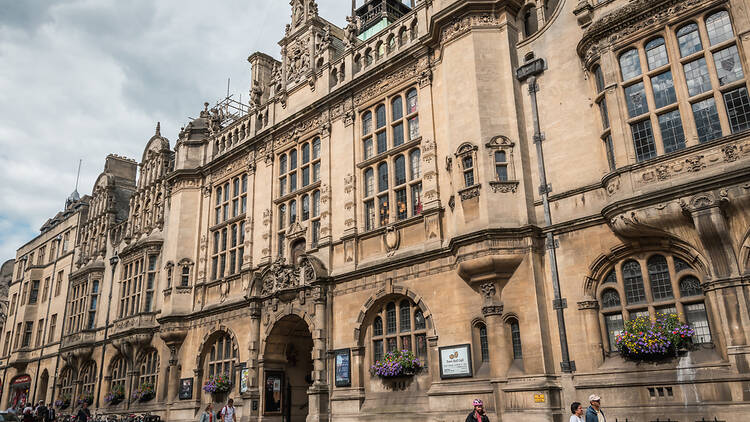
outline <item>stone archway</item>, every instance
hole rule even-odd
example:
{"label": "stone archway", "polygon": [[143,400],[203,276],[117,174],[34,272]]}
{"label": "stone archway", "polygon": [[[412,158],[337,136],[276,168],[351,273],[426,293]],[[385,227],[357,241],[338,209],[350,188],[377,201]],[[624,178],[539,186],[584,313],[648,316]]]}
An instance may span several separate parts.
{"label": "stone archway", "polygon": [[274,421],[303,422],[307,420],[309,411],[309,400],[308,391],[313,382],[312,374],[313,368],[312,352],[313,348],[313,340],[310,328],[305,320],[296,315],[292,314],[283,317],[275,322],[266,339],[262,357],[263,377],[261,384],[261,408],[264,420]]}
{"label": "stone archway", "polygon": [[42,400],[45,403],[49,403],[50,401],[47,396],[47,392],[49,383],[49,374],[47,370],[48,369],[44,369],[39,379],[36,392],[36,401]]}

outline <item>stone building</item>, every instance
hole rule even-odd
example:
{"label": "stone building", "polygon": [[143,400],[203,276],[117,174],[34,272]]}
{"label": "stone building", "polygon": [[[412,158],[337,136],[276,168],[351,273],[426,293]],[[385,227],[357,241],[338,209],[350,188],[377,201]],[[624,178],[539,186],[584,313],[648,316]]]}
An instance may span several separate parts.
{"label": "stone building", "polygon": [[[473,398],[483,398],[492,420],[567,421],[569,404],[599,393],[609,420],[741,421],[750,411],[750,113],[747,85],[750,7],[745,0],[422,0],[408,5],[392,0],[373,0],[356,7],[343,29],[319,16],[315,0],[291,0],[291,20],[280,43],[280,61],[262,52],[251,54],[250,104],[233,113],[228,102],[205,108],[181,130],[173,144],[156,130],[139,162],[110,155],[89,196],[71,198],[64,211],[45,225],[39,236],[18,250],[3,348],[2,407],[27,396],[48,401],[90,399],[99,410],[114,413],[151,411],[168,420],[195,420],[207,403],[233,397],[241,421],[464,420]],[[694,329],[694,348],[662,361],[640,365],[618,355],[614,341],[628,319],[675,312]],[[425,368],[395,379],[378,377],[370,367],[389,351],[411,349]],[[202,387],[223,373],[231,380],[230,392],[211,394]]]}

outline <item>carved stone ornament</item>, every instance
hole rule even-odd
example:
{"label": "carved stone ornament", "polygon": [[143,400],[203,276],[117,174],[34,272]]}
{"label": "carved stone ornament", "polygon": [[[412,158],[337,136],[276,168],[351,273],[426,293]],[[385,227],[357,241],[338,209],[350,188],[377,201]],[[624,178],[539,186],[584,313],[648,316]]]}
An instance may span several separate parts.
{"label": "carved stone ornament", "polygon": [[467,188],[460,190],[459,193],[461,200],[464,201],[474,198],[479,198],[481,185],[477,184]]}
{"label": "carved stone ornament", "polygon": [[493,13],[483,12],[485,13],[472,13],[456,19],[449,24],[443,27],[440,37],[440,44],[442,44],[453,40],[463,35],[476,28],[499,27],[500,23],[497,16]]}
{"label": "carved stone ornament", "polygon": [[394,226],[388,226],[384,234],[384,241],[386,248],[387,252],[387,256],[393,256],[398,248],[400,244],[400,232]]}
{"label": "carved stone ornament", "polygon": [[482,293],[485,300],[491,300],[496,293],[496,290],[495,283],[489,282],[480,285],[480,289]]}
{"label": "carved stone ornament", "polygon": [[497,305],[493,305],[483,306],[482,309],[482,313],[484,317],[485,317],[493,315],[498,315],[498,316],[502,315],[503,311],[503,306],[504,305],[501,304]]}
{"label": "carved stone ornament", "polygon": [[494,193],[516,193],[519,183],[518,181],[490,181],[489,183]]}
{"label": "carved stone ornament", "polygon": [[286,264],[285,258],[280,256],[267,268],[262,272],[261,277],[262,286],[261,295],[267,295],[276,291],[297,288],[300,284],[300,270],[292,265]]}

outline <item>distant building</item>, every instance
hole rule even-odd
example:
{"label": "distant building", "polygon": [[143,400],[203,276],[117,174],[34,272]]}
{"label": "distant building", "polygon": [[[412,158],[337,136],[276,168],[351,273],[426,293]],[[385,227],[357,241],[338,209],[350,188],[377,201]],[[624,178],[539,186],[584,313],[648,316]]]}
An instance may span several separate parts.
{"label": "distant building", "polygon": [[[250,105],[227,101],[205,109],[182,129],[173,144],[156,129],[138,162],[110,154],[89,196],[71,195],[64,210],[44,225],[40,234],[18,249],[2,343],[2,408],[27,399],[76,403],[88,399],[103,413],[153,412],[170,421],[196,420],[205,404],[234,398],[240,421],[464,421],[474,398],[483,399],[492,421],[560,421],[569,418],[569,405],[600,394],[608,421],[707,420],[741,421],[750,407],[750,111],[747,84],[750,18],[743,0],[526,1],[516,0],[421,0],[412,4],[375,0],[351,8],[354,17],[342,29],[320,17],[315,0],[293,0],[279,60],[260,52],[251,55]],[[675,313],[694,330],[694,350],[678,350],[675,357],[641,365],[621,357],[615,342],[629,319]],[[398,349],[412,351],[424,368],[393,378],[379,376],[373,366]]]}

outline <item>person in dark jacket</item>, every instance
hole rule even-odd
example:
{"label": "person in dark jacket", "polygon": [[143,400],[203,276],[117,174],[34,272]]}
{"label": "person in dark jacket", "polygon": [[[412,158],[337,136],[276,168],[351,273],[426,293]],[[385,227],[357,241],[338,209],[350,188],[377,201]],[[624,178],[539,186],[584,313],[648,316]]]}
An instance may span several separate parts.
{"label": "person in dark jacket", "polygon": [[478,399],[473,399],[473,405],[474,409],[467,417],[465,422],[490,422],[488,417],[485,413],[482,400]]}
{"label": "person in dark jacket", "polygon": [[601,409],[601,398],[595,394],[591,394],[589,397],[590,406],[588,408],[586,412],[585,422],[606,422],[606,418],[603,411]]}

